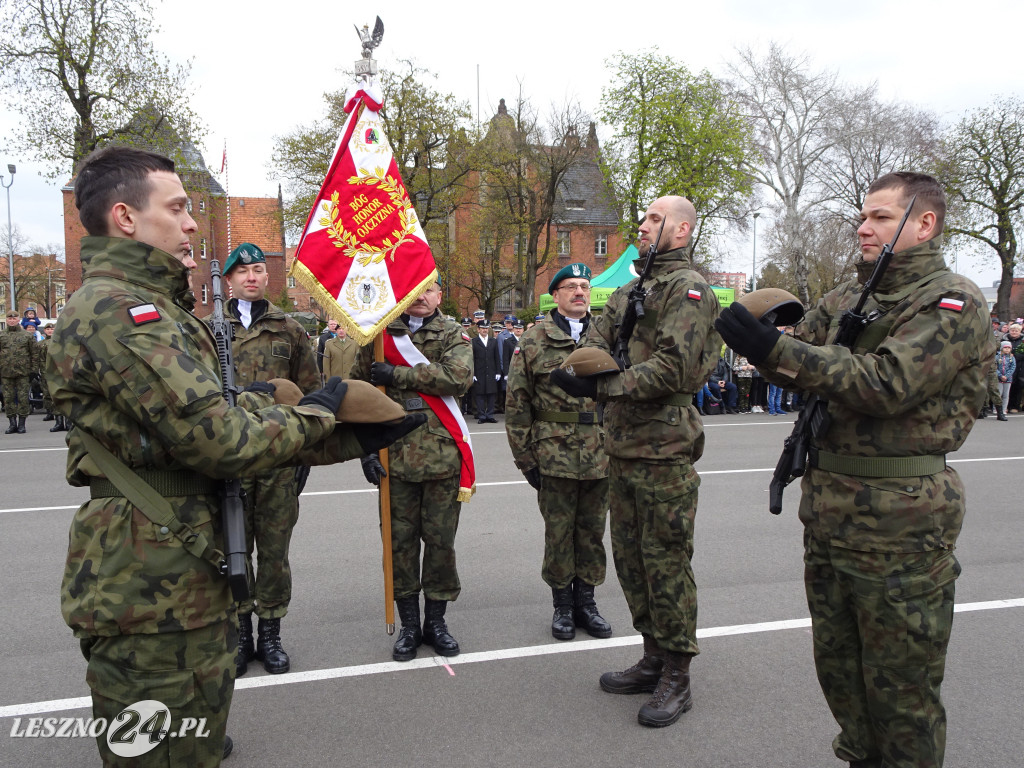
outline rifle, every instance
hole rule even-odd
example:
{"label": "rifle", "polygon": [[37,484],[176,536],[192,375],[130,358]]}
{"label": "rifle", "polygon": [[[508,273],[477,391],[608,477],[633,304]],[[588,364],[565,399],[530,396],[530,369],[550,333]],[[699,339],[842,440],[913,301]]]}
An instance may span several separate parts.
{"label": "rifle", "polygon": [[[221,564],[221,572],[227,576],[234,600],[239,603],[248,599],[250,595],[248,572],[248,556],[245,537],[244,514],[240,481],[236,478],[224,482],[221,494],[222,506],[222,523],[225,557]],[[219,261],[214,259],[209,263],[212,282],[213,312],[208,321],[215,339],[222,381],[222,393],[229,406],[235,407],[238,389],[235,385],[232,346],[232,329],[224,314],[224,304],[221,281],[222,275]]]}
{"label": "rifle", "polygon": [[644,284],[649,277],[652,270],[660,241],[667,219],[663,219],[657,238],[649,247],[644,266],[636,282],[629,292],[626,309],[618,333],[612,355],[625,368],[629,368],[631,364],[628,355],[628,343],[633,333],[637,320],[642,320],[645,315],[644,304],[647,294]]}
{"label": "rifle", "polygon": [[[805,474],[811,439],[824,438],[830,427],[831,421],[827,400],[813,394],[808,400],[796,421],[792,433],[784,440],[784,448],[776,467],[770,486],[769,511],[776,515],[781,513],[784,488],[794,479]],[[852,349],[857,339],[864,328],[879,317],[877,311],[864,315],[863,308],[868,298],[876,290],[884,275],[893,256],[893,248],[900,235],[916,201],[916,194],[910,201],[899,224],[892,241],[884,246],[854,308],[847,310],[842,314],[833,344]]]}

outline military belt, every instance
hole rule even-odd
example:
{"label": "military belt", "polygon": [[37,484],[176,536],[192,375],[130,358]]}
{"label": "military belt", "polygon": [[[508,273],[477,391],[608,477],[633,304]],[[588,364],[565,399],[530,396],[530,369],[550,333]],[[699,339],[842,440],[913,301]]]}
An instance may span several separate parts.
{"label": "military belt", "polygon": [[603,424],[603,419],[595,412],[571,412],[549,411],[539,411],[535,413],[535,420],[542,421],[560,423]]}
{"label": "military belt", "polygon": [[404,400],[404,406],[406,411],[425,410],[428,406],[422,397],[415,397]]}
{"label": "military belt", "polygon": [[810,466],[827,471],[854,476],[874,478],[893,477],[913,477],[933,475],[943,471],[946,466],[945,455],[927,455],[900,457],[863,457],[836,454],[818,450],[810,452]]}
{"label": "military belt", "polygon": [[[221,491],[222,482],[188,471],[133,470],[135,474],[163,497],[196,496],[200,495],[217,494]],[[90,495],[92,499],[122,496],[125,495],[114,483],[105,478],[92,478],[90,482]]]}
{"label": "military belt", "polygon": [[664,405],[687,407],[693,403],[693,393],[675,393],[673,394],[653,401],[653,402]]}

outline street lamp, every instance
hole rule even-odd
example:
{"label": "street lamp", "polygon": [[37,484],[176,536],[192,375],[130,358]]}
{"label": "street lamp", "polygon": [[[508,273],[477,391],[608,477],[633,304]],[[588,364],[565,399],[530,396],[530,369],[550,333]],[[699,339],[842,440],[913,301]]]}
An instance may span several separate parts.
{"label": "street lamp", "polygon": [[0,174],[0,184],[6,189],[7,199],[8,227],[9,266],[11,311],[17,312],[15,293],[15,286],[13,254],[13,234],[11,220],[10,195],[10,188],[13,184],[16,167],[14,164],[8,164],[7,168],[10,174],[10,182],[6,184],[3,183],[4,176]]}
{"label": "street lamp", "polygon": [[753,254],[752,275],[751,282],[752,290],[756,290],[757,286],[756,267],[756,242],[757,220],[761,213],[755,211],[753,214]]}

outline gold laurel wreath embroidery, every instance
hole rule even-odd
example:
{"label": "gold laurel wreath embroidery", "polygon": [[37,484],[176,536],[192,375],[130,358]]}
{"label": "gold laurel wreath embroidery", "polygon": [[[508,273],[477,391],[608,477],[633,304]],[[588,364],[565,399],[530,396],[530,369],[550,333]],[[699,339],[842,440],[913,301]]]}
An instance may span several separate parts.
{"label": "gold laurel wreath embroidery", "polygon": [[[364,306],[364,302],[359,300],[356,294],[356,287],[367,279],[361,276],[357,276],[349,279],[345,294],[346,299],[351,307]],[[386,304],[388,296],[388,290],[387,285],[383,278],[370,277],[368,281],[372,283],[377,287],[379,299],[368,311],[377,311],[382,308]]]}
{"label": "gold laurel wreath embroidery", "polygon": [[412,205],[399,180],[390,175],[385,175],[383,168],[376,168],[373,174],[364,169],[359,169],[363,176],[354,176],[347,180],[349,184],[364,184],[370,186],[377,186],[388,195],[392,203],[398,211],[401,228],[392,231],[391,236],[381,241],[382,247],[360,243],[354,233],[345,229],[339,215],[339,206],[340,194],[336,191],[332,192],[330,202],[323,202],[323,209],[329,216],[319,220],[319,224],[326,227],[329,235],[336,246],[342,250],[345,256],[352,258],[362,254],[357,260],[363,266],[373,263],[379,263],[389,256],[394,262],[394,254],[401,245],[411,239],[410,209]]}

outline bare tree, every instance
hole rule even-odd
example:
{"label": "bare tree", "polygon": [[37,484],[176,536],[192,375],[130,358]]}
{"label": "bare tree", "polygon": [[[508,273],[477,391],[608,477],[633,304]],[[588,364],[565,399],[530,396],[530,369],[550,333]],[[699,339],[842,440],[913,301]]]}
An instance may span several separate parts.
{"label": "bare tree", "polygon": [[946,232],[988,246],[996,252],[1001,266],[1001,278],[997,294],[996,311],[1002,318],[1008,315],[1014,267],[1018,256],[1018,236],[1024,221],[1024,102],[1018,97],[998,98],[991,105],[968,113],[945,134],[935,171],[949,192],[950,208],[946,223]]}

